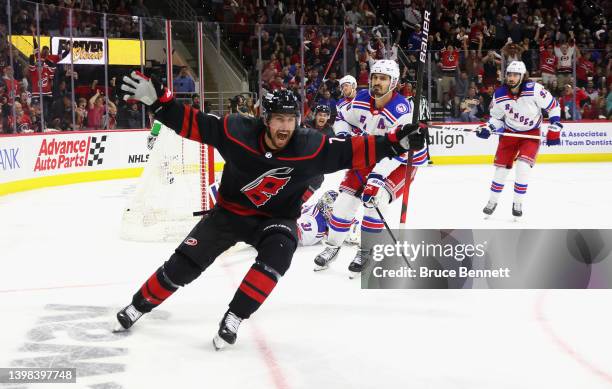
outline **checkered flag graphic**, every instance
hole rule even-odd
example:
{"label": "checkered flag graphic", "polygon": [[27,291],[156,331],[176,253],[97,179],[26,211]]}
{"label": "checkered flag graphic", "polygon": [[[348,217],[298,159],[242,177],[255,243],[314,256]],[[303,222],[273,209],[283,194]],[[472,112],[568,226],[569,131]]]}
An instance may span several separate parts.
{"label": "checkered flag graphic", "polygon": [[91,137],[91,140],[89,152],[89,156],[87,164],[88,166],[92,166],[99,165],[103,163],[103,154],[105,150],[104,144],[107,139],[107,135],[104,135],[100,137]]}

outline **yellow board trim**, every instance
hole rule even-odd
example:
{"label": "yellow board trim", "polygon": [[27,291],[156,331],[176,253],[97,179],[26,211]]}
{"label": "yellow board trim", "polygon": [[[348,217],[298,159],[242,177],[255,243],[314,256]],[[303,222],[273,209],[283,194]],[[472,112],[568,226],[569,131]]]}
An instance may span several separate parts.
{"label": "yellow board trim", "polygon": [[[538,163],[554,163],[587,162],[612,162],[612,153],[589,153],[587,154],[542,154],[538,155],[537,160]],[[492,164],[494,156],[492,155],[477,155],[473,156],[431,156],[431,159],[435,165],[468,164]]]}
{"label": "yellow board trim", "polygon": [[[0,183],[0,196],[8,194],[49,187],[88,182],[117,179],[134,178],[139,177],[144,170],[143,166],[138,168],[131,168],[107,170],[101,170],[89,172],[84,172],[47,176],[39,177],[4,183]],[[215,172],[221,172],[225,162],[215,162]]]}
{"label": "yellow board trim", "polygon": [[19,192],[46,187],[58,186],[79,183],[115,179],[132,178],[140,176],[144,168],[132,168],[109,170],[101,170],[89,172],[82,172],[40,177],[33,178],[0,184],[0,195],[4,195]]}

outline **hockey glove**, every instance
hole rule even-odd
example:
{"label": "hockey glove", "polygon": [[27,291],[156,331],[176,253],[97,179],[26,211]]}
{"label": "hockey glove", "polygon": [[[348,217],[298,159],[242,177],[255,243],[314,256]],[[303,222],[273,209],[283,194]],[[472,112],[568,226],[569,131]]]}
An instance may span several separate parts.
{"label": "hockey glove", "polygon": [[381,187],[383,187],[385,180],[383,176],[377,173],[370,173],[367,177],[367,181],[364,189],[362,195],[362,202],[366,208],[373,208],[377,206],[377,195]]}
{"label": "hockey glove", "polygon": [[129,77],[124,75],[121,90],[127,93],[123,96],[124,100],[135,100],[143,103],[149,106],[162,104],[170,101],[173,97],[172,93],[169,89],[164,87],[157,79],[148,77],[138,71],[132,71]]}
{"label": "hockey glove", "polygon": [[484,139],[488,139],[491,135],[492,132],[495,132],[495,128],[490,124],[486,124],[486,123],[481,125],[477,128],[475,132],[478,137]]}
{"label": "hockey glove", "polygon": [[547,146],[560,145],[560,132],[563,127],[561,123],[559,122],[554,122],[548,126],[548,130],[546,135],[547,143],[546,141]]}
{"label": "hockey glove", "polygon": [[398,156],[409,150],[417,151],[423,149],[425,146],[425,134],[427,126],[424,122],[419,124],[406,124],[400,129],[388,134],[388,138],[391,142],[393,150],[395,151]]}

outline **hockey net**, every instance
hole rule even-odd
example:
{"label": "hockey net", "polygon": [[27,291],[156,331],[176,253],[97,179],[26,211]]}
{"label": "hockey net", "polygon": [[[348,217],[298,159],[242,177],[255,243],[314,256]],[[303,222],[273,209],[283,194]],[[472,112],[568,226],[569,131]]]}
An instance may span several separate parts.
{"label": "hockey net", "polygon": [[213,204],[209,192],[214,179],[214,156],[212,147],[179,137],[174,131],[162,126],[154,146],[134,194],[123,213],[121,229],[121,238],[136,241],[157,241],[178,242],[186,236],[202,216],[194,214],[211,208]]}

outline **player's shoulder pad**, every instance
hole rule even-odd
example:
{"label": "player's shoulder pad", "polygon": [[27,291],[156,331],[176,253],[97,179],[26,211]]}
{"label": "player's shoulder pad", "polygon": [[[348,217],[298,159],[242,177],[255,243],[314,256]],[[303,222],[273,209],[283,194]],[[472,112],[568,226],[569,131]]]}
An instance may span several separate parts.
{"label": "player's shoulder pad", "polygon": [[355,98],[354,97],[353,102],[364,102],[369,104],[371,97],[368,89],[363,89],[358,91],[357,92]]}
{"label": "player's shoulder pad", "polygon": [[533,82],[534,84],[533,89],[535,93],[539,93],[537,92],[543,91],[547,92],[546,88],[541,84],[537,82]]}
{"label": "player's shoulder pad", "polygon": [[494,94],[494,98],[496,99],[501,97],[508,96],[508,90],[506,85],[503,85],[495,89]]}
{"label": "player's shoulder pad", "polygon": [[344,96],[336,105],[336,106],[338,110],[350,104],[351,102],[351,100],[345,97]]}
{"label": "player's shoulder pad", "polygon": [[390,101],[385,108],[386,108],[392,113],[395,118],[398,118],[402,116],[411,112],[413,105],[413,99],[408,99],[404,96],[398,93],[390,100]]}
{"label": "player's shoulder pad", "polygon": [[259,147],[259,134],[266,128],[261,118],[248,117],[240,114],[229,114],[223,119],[224,123],[224,131],[227,137],[239,144],[241,143],[253,149],[257,150]]}
{"label": "player's shoulder pad", "polygon": [[532,92],[534,89],[536,83],[533,81],[527,81],[524,83],[523,92]]}
{"label": "player's shoulder pad", "polygon": [[357,92],[356,97],[352,100],[351,104],[351,108],[364,110],[369,111],[371,106],[370,102],[371,98],[368,89],[364,89]]}
{"label": "player's shoulder pad", "polygon": [[326,138],[324,134],[321,131],[309,128],[300,127],[295,130],[290,146],[291,150],[286,150],[294,157],[300,158],[301,157],[313,157],[317,154]]}

